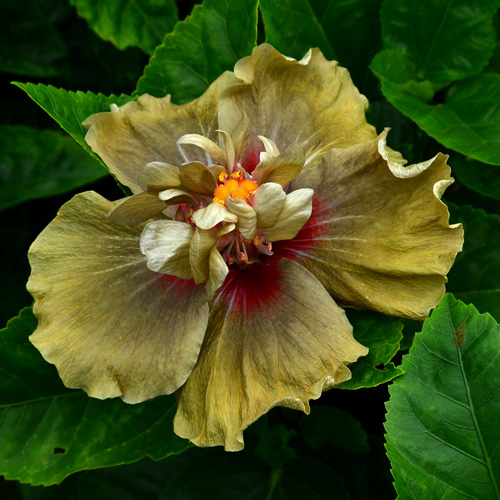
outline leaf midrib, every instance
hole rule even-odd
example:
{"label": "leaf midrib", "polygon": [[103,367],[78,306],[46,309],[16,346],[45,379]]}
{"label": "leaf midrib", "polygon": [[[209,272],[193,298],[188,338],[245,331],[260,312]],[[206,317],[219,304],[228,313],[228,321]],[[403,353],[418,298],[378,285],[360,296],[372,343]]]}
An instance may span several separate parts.
{"label": "leaf midrib", "polygon": [[7,409],[18,406],[22,406],[32,404],[41,403],[39,402],[54,400],[63,398],[68,397],[80,396],[84,393],[78,391],[77,392],[64,394],[58,394],[49,396],[41,397],[37,399],[33,399],[14,403],[0,405],[0,410]]}
{"label": "leaf midrib", "polygon": [[492,483],[496,496],[497,500],[500,500],[500,492],[491,464],[491,459],[488,454],[480,428],[479,423],[476,416],[471,394],[468,380],[463,363],[462,353],[461,349],[458,345],[456,346],[459,363],[465,386],[470,412],[480,445],[484,460],[484,463],[486,467]]}

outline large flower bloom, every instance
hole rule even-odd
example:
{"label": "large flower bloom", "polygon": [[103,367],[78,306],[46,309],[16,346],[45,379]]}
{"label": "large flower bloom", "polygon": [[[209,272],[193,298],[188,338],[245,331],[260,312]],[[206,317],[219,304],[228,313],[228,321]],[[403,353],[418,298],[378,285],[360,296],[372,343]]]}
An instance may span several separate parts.
{"label": "large flower bloom", "polygon": [[368,351],[353,338],[352,329],[339,305],[370,309],[407,318],[425,318],[444,293],[445,277],[463,243],[462,227],[448,225],[448,211],[439,196],[452,181],[444,154],[406,168],[400,155],[386,147],[386,131],[379,136],[365,120],[366,99],[354,87],[347,71],[324,59],[319,49],[310,51],[300,62],[283,56],[268,45],[261,45],[220,78],[198,99],[182,106],[172,104],[169,96],[159,99],[146,95],[119,108],[87,118],[87,141],[119,181],[131,188],[134,196],[113,203],[92,192],[80,194],[63,206],[55,219],[29,249],[32,272],[28,286],[34,297],[39,326],[30,339],[48,361],[56,365],[65,384],[97,398],[119,397],[131,404],[176,391],[179,406],[174,423],[175,432],[201,446],[224,445],[229,451],[243,448],[243,429],[277,404],[309,412],[309,400],[351,377],[347,366]]}

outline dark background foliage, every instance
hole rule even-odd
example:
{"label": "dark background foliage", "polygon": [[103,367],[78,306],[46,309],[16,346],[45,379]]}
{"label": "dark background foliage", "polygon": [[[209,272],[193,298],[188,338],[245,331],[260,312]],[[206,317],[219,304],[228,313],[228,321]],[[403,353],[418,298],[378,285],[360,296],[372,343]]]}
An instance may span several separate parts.
{"label": "dark background foliage", "polygon": [[[390,144],[412,162],[424,161],[440,151],[448,153],[456,182],[446,192],[452,222],[463,222],[466,232],[465,247],[451,272],[448,290],[464,301],[500,320],[500,175],[499,53],[495,30],[498,25],[498,1],[374,0],[260,0],[257,34],[244,24],[258,3],[247,0],[206,0],[201,7],[190,1],[165,2],[159,11],[143,12],[155,21],[147,32],[140,31],[124,13],[128,2],[110,1],[116,8],[109,19],[95,21],[83,0],[5,0],[0,7],[0,69],[1,73],[0,158],[1,293],[0,327],[32,302],[24,286],[30,273],[26,252],[40,231],[53,219],[59,207],[80,190],[94,190],[110,199],[119,199],[123,193],[102,165],[79,146],[79,122],[70,119],[75,108],[85,115],[109,105],[106,95],[172,94],[175,102],[185,102],[201,94],[212,80],[250,50],[255,42],[269,41],[285,54],[300,58],[310,46],[319,46],[328,58],[335,59],[350,70],[354,83],[371,100],[367,118],[379,130],[391,126]],[[171,423],[175,402],[168,396],[131,408],[120,402],[92,402],[81,392],[64,389],[53,367],[45,363],[26,340],[36,323],[28,307],[3,331],[0,340],[0,469],[0,497],[7,499],[255,499],[396,499],[384,443],[388,381],[403,373],[398,366],[423,325],[359,311],[348,311],[357,338],[371,346],[370,358],[353,367],[353,381],[313,402],[311,416],[276,408],[247,430],[245,451],[232,455],[216,449],[194,449],[171,434]],[[12,86],[11,81],[39,83],[71,91],[94,92],[77,97],[48,87]],[[67,116],[54,116],[55,100],[70,109]],[[183,74],[176,62],[184,61],[193,71]],[[400,498],[429,498],[433,496],[410,496],[400,487]],[[218,38],[223,31],[229,39],[227,48]],[[96,425],[109,435],[99,438]]]}

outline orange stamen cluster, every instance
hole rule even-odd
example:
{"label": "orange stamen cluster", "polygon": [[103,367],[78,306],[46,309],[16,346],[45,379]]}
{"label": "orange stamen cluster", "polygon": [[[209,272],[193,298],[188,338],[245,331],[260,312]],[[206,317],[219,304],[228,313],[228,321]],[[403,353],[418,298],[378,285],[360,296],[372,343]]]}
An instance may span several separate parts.
{"label": "orange stamen cluster", "polygon": [[213,201],[225,204],[227,196],[230,196],[234,199],[242,199],[244,200],[254,192],[258,187],[257,183],[249,179],[246,179],[241,171],[235,171],[229,179],[228,174],[224,172],[219,175],[219,184],[214,193],[214,197]]}

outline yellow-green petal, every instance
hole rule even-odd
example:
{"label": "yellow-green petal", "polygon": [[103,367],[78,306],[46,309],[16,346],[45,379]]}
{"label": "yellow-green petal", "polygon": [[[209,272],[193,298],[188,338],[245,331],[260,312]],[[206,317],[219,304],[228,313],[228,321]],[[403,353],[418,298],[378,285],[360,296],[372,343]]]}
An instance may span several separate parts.
{"label": "yellow-green petal", "polygon": [[387,314],[423,320],[444,294],[447,274],[463,244],[463,228],[459,225],[449,225],[449,214],[447,208],[440,200],[443,191],[452,181],[446,155],[439,154],[430,160],[413,166],[403,167],[393,154],[387,151],[384,132],[379,139],[347,148],[331,150],[318,167],[304,172],[291,183],[293,189],[307,187],[314,189],[316,202],[314,212],[304,230],[294,239],[292,253],[305,266],[315,274],[340,304],[377,310]]}
{"label": "yellow-green petal", "polygon": [[163,98],[156,98],[146,94],[118,108],[114,111],[90,116],[83,124],[88,128],[86,140],[93,150],[99,155],[119,181],[131,188],[134,193],[142,191],[138,178],[145,166],[151,162],[163,162],[177,166],[190,161],[207,162],[207,155],[197,147],[191,146],[183,147],[181,151],[177,146],[177,140],[186,134],[199,134],[213,140],[217,138],[216,130],[218,126],[218,103],[221,92],[238,81],[232,73],[226,72],[213,82],[201,97],[187,104],[177,105],[171,103],[170,94]]}
{"label": "yellow-green petal", "polygon": [[198,362],[186,383],[178,393],[178,409],[174,422],[174,432],[200,446],[225,446],[226,450],[234,451],[243,449],[243,430],[274,406],[285,406],[309,413],[309,399],[318,399],[323,391],[351,377],[347,365],[367,353],[367,349],[354,340],[351,327],[345,315],[314,276],[301,266],[290,260],[282,259],[273,271],[274,281],[269,279],[268,270],[263,266],[257,270],[239,271],[256,273],[254,279],[262,279],[261,293],[257,298],[251,295],[258,292],[245,288],[246,278],[233,274],[229,275],[214,299],[207,332]]}
{"label": "yellow-green petal", "polygon": [[193,282],[155,273],[147,268],[144,256],[139,252],[139,238],[144,224],[133,228],[112,223],[106,216],[114,205],[94,192],[79,194],[61,208],[58,215],[39,236],[30,248],[29,255],[32,271],[27,287],[35,299],[34,311],[40,323],[30,339],[48,362],[55,364],[65,385],[70,388],[81,388],[91,396],[101,399],[119,396],[128,403],[136,403],[177,390],[186,380],[196,362],[206,327],[208,315],[207,297],[204,287],[196,286]]}
{"label": "yellow-green petal", "polygon": [[162,212],[168,206],[158,196],[145,192],[134,195],[123,200],[113,207],[108,216],[111,221],[120,224],[127,224],[131,225],[138,224],[154,217]]}
{"label": "yellow-green petal", "polygon": [[261,150],[261,144],[257,136],[262,135],[272,140],[282,152],[293,143],[299,143],[306,155],[305,169],[318,163],[328,150],[334,147],[341,148],[376,138],[375,129],[366,122],[365,113],[368,103],[354,85],[347,70],[338,66],[337,62],[326,60],[319,49],[313,49],[304,60],[298,61],[285,57],[267,43],[255,48],[252,55],[242,59],[235,65],[234,74],[244,82],[228,88],[221,98],[219,104],[219,120],[220,128],[232,133],[244,112],[250,120],[249,135],[249,149]]}

